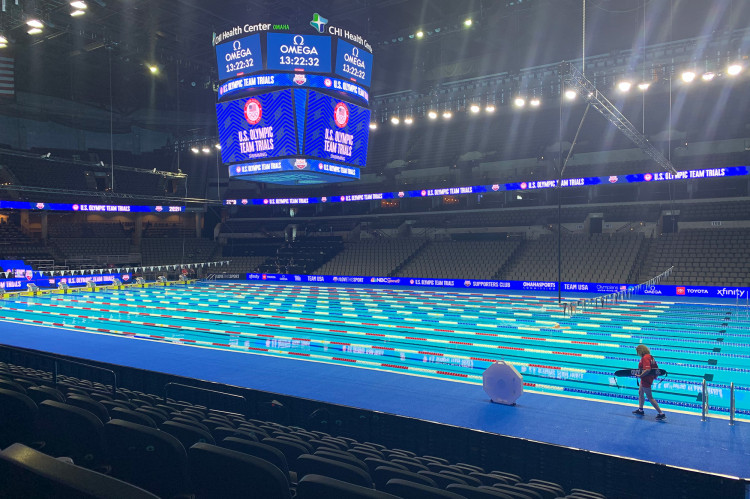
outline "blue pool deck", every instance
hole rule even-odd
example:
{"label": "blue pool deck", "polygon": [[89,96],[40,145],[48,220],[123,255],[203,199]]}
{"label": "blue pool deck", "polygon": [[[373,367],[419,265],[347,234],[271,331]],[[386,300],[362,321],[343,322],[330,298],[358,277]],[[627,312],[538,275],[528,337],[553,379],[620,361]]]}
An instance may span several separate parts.
{"label": "blue pool deck", "polygon": [[[712,417],[703,422],[695,412],[667,406],[668,417],[665,422],[654,421],[654,412],[647,403],[645,417],[633,416],[633,399],[593,398],[571,392],[525,393],[513,407],[490,403],[480,384],[458,378],[438,378],[412,373],[394,372],[307,360],[303,357],[280,356],[227,349],[206,348],[175,341],[143,341],[133,336],[116,336],[44,325],[48,321],[62,320],[39,315],[37,324],[8,319],[0,324],[0,343],[171,374],[406,416],[439,423],[495,433],[735,477],[750,478],[750,438],[747,421],[739,421],[732,427],[724,417]],[[729,364],[740,366],[750,364],[741,359]]]}

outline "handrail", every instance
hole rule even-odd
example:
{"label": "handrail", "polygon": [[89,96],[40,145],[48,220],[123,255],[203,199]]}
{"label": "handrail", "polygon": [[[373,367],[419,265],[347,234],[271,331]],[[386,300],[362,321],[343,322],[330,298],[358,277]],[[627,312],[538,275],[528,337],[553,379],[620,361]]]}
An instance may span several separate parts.
{"label": "handrail", "polygon": [[112,374],[112,394],[115,395],[117,391],[117,374],[112,370],[89,364],[62,358],[57,356],[38,353],[32,350],[0,344],[0,348],[38,357],[50,359],[54,360],[53,369],[53,382],[56,389],[58,384],[57,378],[59,367],[59,362],[78,365]]}
{"label": "handrail", "polygon": [[164,396],[163,400],[166,405],[169,393],[169,388],[172,386],[176,386],[192,390],[206,392],[236,399],[241,399],[244,403],[244,410],[245,414],[249,414],[249,403],[247,399],[243,396],[220,391],[203,388],[174,382],[167,382],[164,387]]}

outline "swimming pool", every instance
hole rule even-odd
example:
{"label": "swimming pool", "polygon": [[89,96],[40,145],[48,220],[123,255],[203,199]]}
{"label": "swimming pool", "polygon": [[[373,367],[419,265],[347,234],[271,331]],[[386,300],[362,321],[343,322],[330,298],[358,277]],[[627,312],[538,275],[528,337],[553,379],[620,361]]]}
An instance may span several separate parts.
{"label": "swimming pool", "polygon": [[700,412],[703,380],[707,380],[711,414],[729,415],[729,384],[734,381],[738,419],[750,416],[750,320],[746,306],[630,300],[566,317],[553,297],[429,290],[334,287],[255,283],[213,282],[186,286],[157,287],[20,298],[1,302],[0,320],[18,322],[141,339],[283,357],[481,384],[483,371],[497,359],[513,364],[523,376],[526,391],[613,402],[633,403],[638,399],[635,379],[611,377],[614,370],[637,367],[636,344],[647,343],[658,362],[669,374],[654,384],[654,394],[666,409]]}

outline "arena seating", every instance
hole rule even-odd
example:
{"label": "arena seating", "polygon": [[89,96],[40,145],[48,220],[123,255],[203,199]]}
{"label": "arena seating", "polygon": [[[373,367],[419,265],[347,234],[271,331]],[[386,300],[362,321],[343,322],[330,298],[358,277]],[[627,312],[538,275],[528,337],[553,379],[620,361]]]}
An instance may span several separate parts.
{"label": "arena seating", "polygon": [[[643,234],[620,233],[622,234],[565,235],[562,240],[562,280],[572,282],[604,282],[627,283],[633,272],[640,246],[644,239]],[[534,240],[527,240],[518,255],[501,274],[501,278],[513,280],[530,280],[553,281],[557,280],[557,236],[547,235]]]}
{"label": "arena seating", "polygon": [[[13,380],[22,381],[28,387],[52,386],[52,373],[0,361],[0,449],[0,478],[5,478],[7,497],[28,497],[43,492],[45,496],[83,497],[81,490],[102,491],[96,497],[172,497],[223,497],[294,498],[346,497],[357,498],[424,497],[511,497],[522,499],[565,497],[604,498],[600,493],[571,488],[569,496],[561,484],[537,479],[525,480],[515,474],[428,455],[421,456],[410,451],[266,420],[257,419],[258,415],[219,411],[213,408],[124,388],[116,388],[89,380],[59,374],[57,387],[64,393],[64,402],[46,400],[36,403],[24,393],[27,389]],[[85,399],[90,405],[102,400],[160,415],[162,422],[157,428],[115,418],[123,409],[111,404],[107,410],[114,418],[103,422],[98,415],[72,403]]]}
{"label": "arena seating", "polygon": [[217,252],[218,248],[217,244],[212,240],[197,238],[157,238],[149,239],[143,238],[141,248],[143,265],[152,265],[182,263],[189,263],[210,261]]}
{"label": "arena seating", "polygon": [[392,239],[368,239],[357,242],[345,243],[343,251],[316,271],[315,275],[357,275],[388,276],[393,275],[403,263],[427,242],[425,239],[414,238],[410,239],[402,238]]}
{"label": "arena seating", "polygon": [[506,241],[439,241],[431,242],[418,253],[399,271],[397,275],[407,277],[412,277],[486,279],[492,279],[506,263],[519,246],[520,241],[516,240]]}
{"label": "arena seating", "polygon": [[675,233],[667,233],[650,241],[641,275],[656,275],[673,266],[674,272],[664,282],[691,285],[750,286],[750,229],[718,229],[690,229]]}

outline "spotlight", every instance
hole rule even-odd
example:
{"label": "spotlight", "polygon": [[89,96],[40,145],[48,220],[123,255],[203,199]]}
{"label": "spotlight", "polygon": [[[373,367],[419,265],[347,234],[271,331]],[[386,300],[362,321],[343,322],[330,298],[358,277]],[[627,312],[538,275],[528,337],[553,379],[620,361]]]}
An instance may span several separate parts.
{"label": "spotlight", "polygon": [[81,0],[77,0],[75,1],[71,1],[70,3],[71,7],[72,7],[76,9],[83,10],[87,9],[88,6],[86,2]]}
{"label": "spotlight", "polygon": [[391,118],[391,123],[394,125],[398,125],[400,122],[399,118],[395,116]]}
{"label": "spotlight", "polygon": [[472,24],[472,20],[473,19],[469,18],[465,20],[464,23],[463,23],[465,27],[470,27]]}
{"label": "spotlight", "polygon": [[703,81],[710,81],[714,79],[715,77],[715,73],[711,72],[705,72],[701,77]]}
{"label": "spotlight", "polygon": [[44,31],[40,28],[32,28],[27,31],[27,33],[30,35],[34,35],[42,33]]}
{"label": "spotlight", "polygon": [[632,83],[629,81],[622,81],[618,83],[618,89],[622,92],[627,92],[631,89]]}
{"label": "spotlight", "polygon": [[525,99],[521,97],[517,97],[516,99],[515,97],[514,104],[515,106],[520,108],[525,106],[526,103]]}
{"label": "spotlight", "polygon": [[735,76],[742,72],[743,68],[740,64],[734,63],[736,64],[731,64],[727,69],[727,73],[731,76]]}
{"label": "spotlight", "polygon": [[567,100],[573,100],[575,99],[577,95],[576,91],[572,90],[573,89],[569,89],[565,91],[564,95]]}
{"label": "spotlight", "polygon": [[26,23],[29,27],[34,28],[43,29],[44,25],[40,20],[33,18],[29,19]]}
{"label": "spotlight", "polygon": [[450,119],[452,116],[452,112],[447,110],[447,111],[444,112],[442,116],[443,116],[444,119]]}
{"label": "spotlight", "polygon": [[369,125],[369,127],[372,131],[373,130],[377,129],[377,123],[373,122],[372,121]]}
{"label": "spotlight", "polygon": [[638,89],[642,91],[646,91],[650,87],[650,83],[646,82],[642,82],[638,84]]}
{"label": "spotlight", "polygon": [[485,109],[486,112],[489,113],[494,113],[495,109],[495,106],[493,105],[487,105]]}
{"label": "spotlight", "polygon": [[470,107],[470,111],[475,114],[480,112],[480,106],[476,104],[472,104]]}
{"label": "spotlight", "polygon": [[429,111],[428,113],[428,117],[431,119],[436,119],[438,115],[437,112],[433,111]]}
{"label": "spotlight", "polygon": [[529,102],[532,107],[539,107],[541,102],[540,103],[540,99],[536,98],[534,98]]}
{"label": "spotlight", "polygon": [[404,123],[408,125],[412,124],[413,123],[413,119],[411,117],[407,117],[404,119]]}
{"label": "spotlight", "polygon": [[201,150],[203,153],[207,154],[211,152],[210,148],[208,146],[204,146]]}
{"label": "spotlight", "polygon": [[191,147],[191,149],[190,149],[193,153],[197,154],[201,151],[196,147]]}
{"label": "spotlight", "polygon": [[215,144],[214,146],[217,150],[221,150],[221,144],[219,143]]}
{"label": "spotlight", "polygon": [[87,12],[79,9],[77,10],[72,11],[70,15],[73,17],[78,17],[83,15]]}
{"label": "spotlight", "polygon": [[423,39],[424,33],[423,31],[419,31],[416,33],[416,37],[421,39],[422,37]]}
{"label": "spotlight", "polygon": [[153,74],[157,74],[159,70],[158,66],[154,65],[148,65],[148,70]]}
{"label": "spotlight", "polygon": [[696,76],[695,72],[691,71],[686,71],[682,73],[681,78],[685,83],[689,83],[693,81],[694,80]]}
{"label": "spotlight", "polygon": [[6,44],[8,43],[8,39],[3,35],[0,35],[0,44]]}

